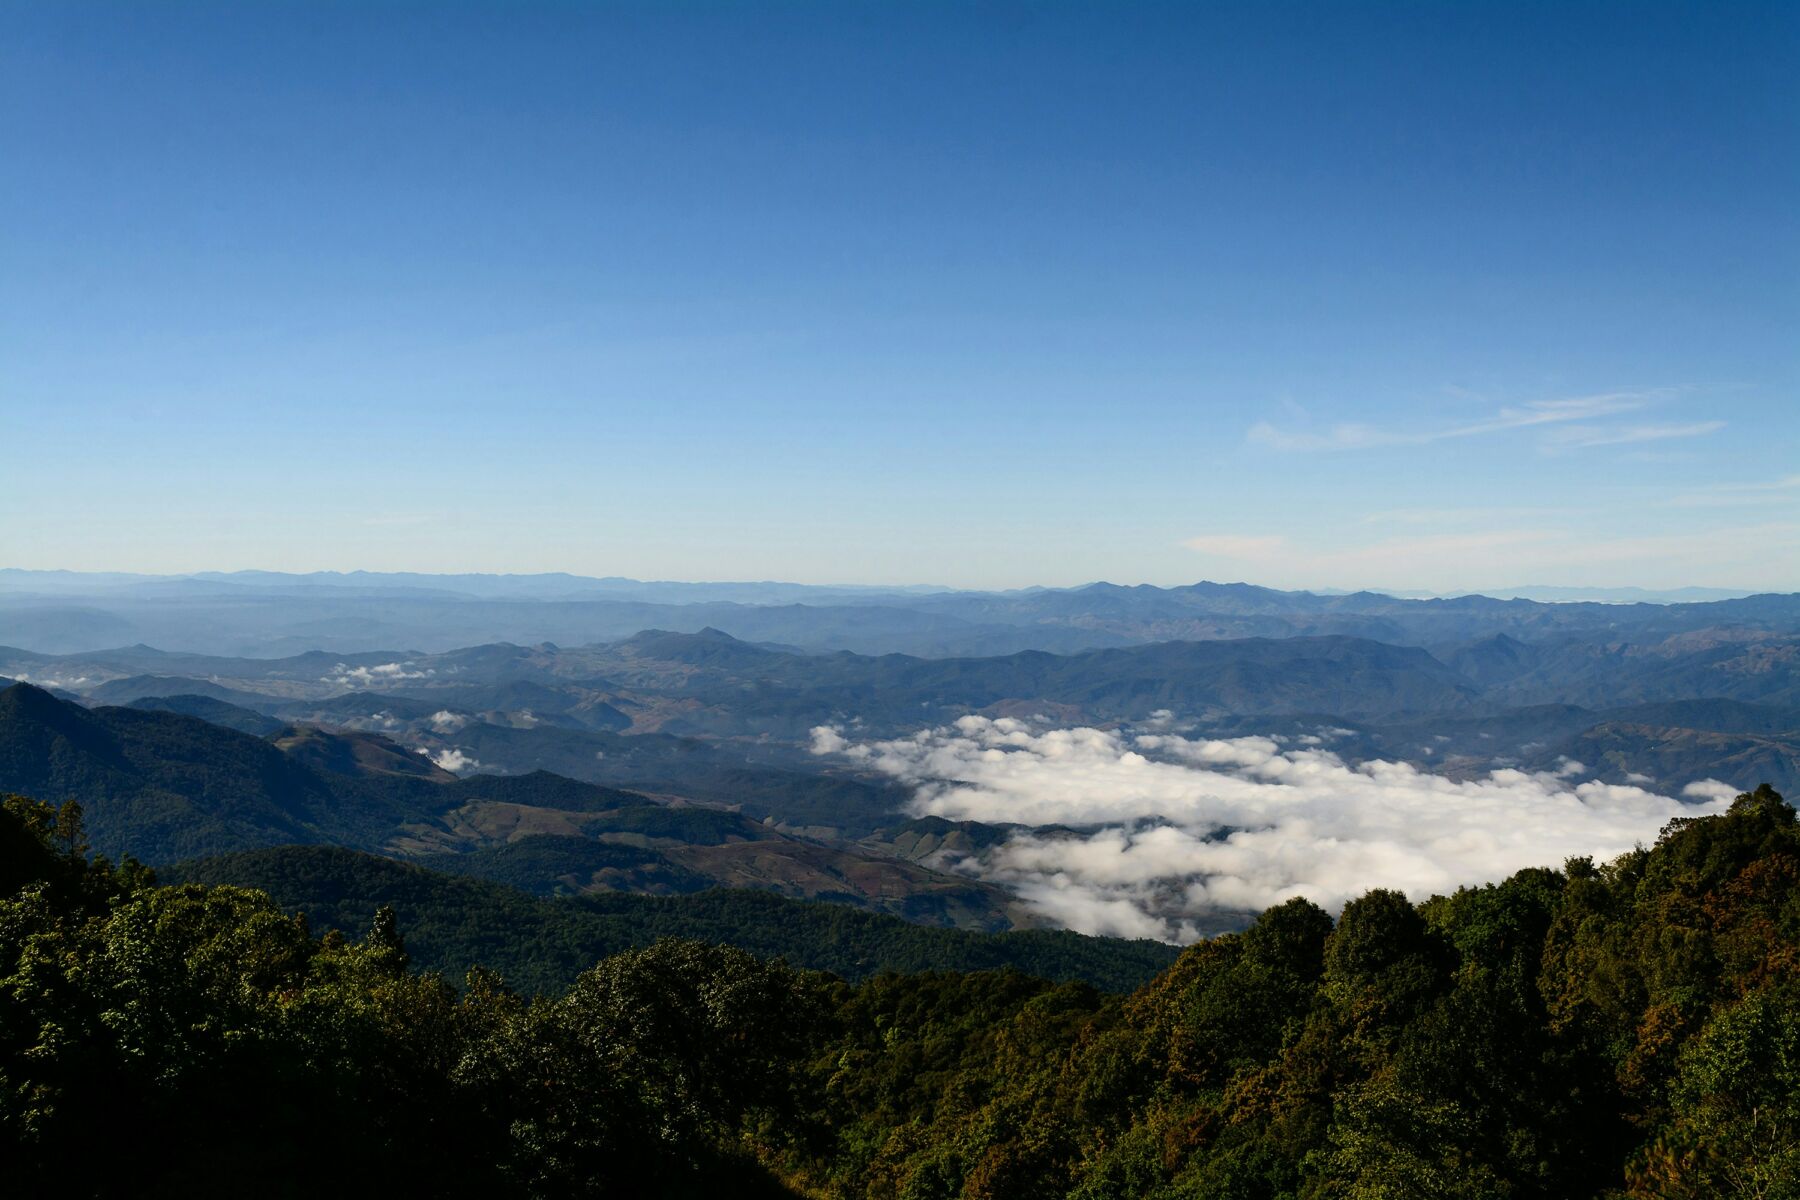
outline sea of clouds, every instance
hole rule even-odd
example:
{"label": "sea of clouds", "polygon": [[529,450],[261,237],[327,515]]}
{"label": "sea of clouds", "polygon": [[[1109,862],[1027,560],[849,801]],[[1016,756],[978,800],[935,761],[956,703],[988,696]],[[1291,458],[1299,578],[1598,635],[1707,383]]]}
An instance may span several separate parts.
{"label": "sea of clouds", "polygon": [[1679,799],[1637,787],[1578,780],[1582,764],[1565,762],[1557,773],[1498,770],[1480,778],[1457,780],[1389,761],[1348,762],[1330,749],[1331,730],[1301,737],[1189,738],[1173,731],[1167,713],[1136,729],[1052,728],[1026,721],[971,716],[897,740],[857,741],[838,726],[812,730],[813,753],[844,758],[910,784],[914,815],[1027,826],[978,856],[948,857],[939,865],[1009,887],[1034,909],[1058,924],[1084,932],[1191,942],[1223,912],[1256,911],[1301,895],[1333,910],[1373,887],[1396,887],[1416,899],[1585,855],[1602,860],[1653,841],[1669,819],[1723,811],[1733,789],[1711,780],[1690,784]]}

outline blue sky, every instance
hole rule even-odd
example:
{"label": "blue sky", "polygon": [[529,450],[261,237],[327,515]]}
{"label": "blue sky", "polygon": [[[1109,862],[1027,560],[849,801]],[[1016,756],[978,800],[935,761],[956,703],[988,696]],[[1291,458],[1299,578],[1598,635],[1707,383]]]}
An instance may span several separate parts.
{"label": "blue sky", "polygon": [[0,22],[0,565],[94,569],[555,570],[668,578],[1009,585],[1243,579],[1272,584],[1450,589],[1523,584],[1800,588],[1800,6],[1789,4],[650,5],[7,4]]}

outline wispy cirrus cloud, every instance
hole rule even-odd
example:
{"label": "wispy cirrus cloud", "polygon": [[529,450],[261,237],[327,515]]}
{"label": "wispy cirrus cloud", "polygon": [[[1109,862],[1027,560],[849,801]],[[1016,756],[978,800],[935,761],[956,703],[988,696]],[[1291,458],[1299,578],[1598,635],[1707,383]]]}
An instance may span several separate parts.
{"label": "wispy cirrus cloud", "polygon": [[1792,474],[1772,480],[1721,483],[1680,493],[1670,497],[1665,503],[1673,507],[1721,507],[1782,505],[1800,502],[1800,474]]}
{"label": "wispy cirrus cloud", "polygon": [[1681,424],[1638,425],[1618,427],[1576,425],[1546,431],[1541,444],[1547,451],[1562,451],[1601,446],[1622,445],[1704,436],[1724,428],[1725,422],[1719,419]]}
{"label": "wispy cirrus cloud", "polygon": [[1404,430],[1353,423],[1335,425],[1325,432],[1284,429],[1265,421],[1253,425],[1246,436],[1252,442],[1285,451],[1343,451],[1381,447],[1418,445],[1560,424],[1594,420],[1640,410],[1656,399],[1659,393],[1619,392],[1580,397],[1540,401],[1503,408],[1481,420],[1431,429]]}
{"label": "wispy cirrus cloud", "polygon": [[1438,506],[1386,509],[1368,512],[1357,520],[1361,525],[1437,526],[1526,521],[1555,520],[1564,516],[1564,510],[1548,505],[1477,506],[1461,507],[1442,505]]}

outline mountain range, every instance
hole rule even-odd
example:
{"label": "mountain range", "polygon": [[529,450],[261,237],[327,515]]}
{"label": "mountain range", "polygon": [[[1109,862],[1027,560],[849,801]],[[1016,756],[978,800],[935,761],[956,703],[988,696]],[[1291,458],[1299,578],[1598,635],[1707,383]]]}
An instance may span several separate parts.
{"label": "mountain range", "polygon": [[[1757,604],[1762,622],[1606,639],[1558,634],[1532,641],[1501,632],[1435,649],[1336,635],[1164,642],[1055,654],[1035,650],[980,658],[807,653],[782,644],[746,642],[718,629],[643,631],[615,642],[579,646],[490,644],[443,651],[308,652],[280,658],[222,657],[134,647],[61,655],[0,647],[0,673],[83,701],[169,707],[264,735],[271,721],[380,734],[453,770],[519,774],[538,770],[707,803],[737,804],[752,817],[861,836],[878,828],[905,800],[890,782],[830,769],[807,751],[812,730],[823,725],[851,725],[866,737],[899,736],[975,713],[1104,726],[1169,718],[1208,734],[1293,733],[1329,726],[1352,757],[1398,759],[1456,774],[1570,758],[1616,775],[1680,787],[1699,760],[1670,753],[1689,731],[1710,735],[1731,786],[1795,785],[1795,731],[1800,729],[1800,621],[1783,619],[1783,597]],[[1605,754],[1576,739],[1602,725],[1611,727]]]}
{"label": "mountain range", "polygon": [[905,653],[926,657],[1003,655],[1032,648],[1056,653],[1170,640],[1341,635],[1433,648],[1502,633],[1533,641],[1560,636],[1639,641],[1715,627],[1793,631],[1800,597],[1770,594],[1665,603],[1471,596],[1412,598],[1369,592],[1327,594],[1208,582],[1168,588],[1096,583],[1073,588],[983,592],[928,588],[823,587],[776,583],[713,584],[655,583],[554,574],[527,576],[240,572],[157,577],[0,569],[0,625],[6,643],[40,652],[70,653],[140,642],[208,654],[276,657],[313,649],[349,653],[401,646],[432,652],[495,641],[583,644],[618,640],[649,627],[692,633],[711,625],[744,640],[779,643],[814,652]]}
{"label": "mountain range", "polygon": [[293,844],[330,845],[416,859],[456,874],[501,880],[538,894],[619,891],[677,895],[721,886],[757,888],[797,897],[830,899],[944,925],[998,929],[1029,925],[999,890],[891,855],[787,834],[740,812],[666,801],[549,774],[457,777],[376,734],[287,726],[264,738],[179,713],[104,706],[86,710],[24,683],[0,691],[0,791],[84,803],[91,845],[99,852],[162,865],[199,856]]}
{"label": "mountain range", "polygon": [[[1018,719],[1026,728],[1082,727],[1322,746],[1346,763],[1397,762],[1457,782],[1505,769],[1687,795],[1692,787],[1800,791],[1800,596],[1763,596],[1688,604],[1556,604],[1472,597],[1445,600],[1281,592],[1241,585],[990,593],[699,589],[657,584],[645,599],[627,581],[255,578],[109,581],[115,603],[206,615],[221,596],[277,616],[290,604],[341,604],[375,615],[416,603],[537,618],[590,604],[682,614],[683,624],[724,608],[784,635],[745,638],[719,627],[638,628],[614,639],[495,641],[431,648],[429,637],[354,650],[321,643],[281,656],[133,645],[65,652],[0,645],[0,676],[21,682],[0,692],[0,790],[85,804],[94,848],[217,881],[241,867],[269,888],[268,856],[337,850],[542,902],[634,896],[679,903],[723,887],[973,932],[1031,929],[1047,919],[998,876],[969,867],[1023,827],[920,817],[908,785],[853,758],[817,752],[820,728],[864,742],[913,738],[968,717]],[[875,642],[893,613],[970,630],[1009,629],[1005,653],[862,653],[836,645],[844,629]],[[1067,649],[1017,648],[1046,630],[1109,642]],[[1203,911],[1199,931],[1242,926],[1247,910]],[[18,585],[0,606],[0,630],[17,642]],[[37,594],[95,586],[94,580],[58,579]],[[314,905],[325,894],[290,881]]]}

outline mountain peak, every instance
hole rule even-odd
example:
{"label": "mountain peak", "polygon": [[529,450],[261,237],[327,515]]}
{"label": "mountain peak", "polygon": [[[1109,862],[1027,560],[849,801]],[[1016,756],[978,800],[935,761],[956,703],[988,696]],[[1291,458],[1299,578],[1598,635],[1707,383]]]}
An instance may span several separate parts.
{"label": "mountain peak", "polygon": [[62,701],[47,690],[27,682],[20,681],[0,690],[0,710],[9,716],[41,720],[54,719],[66,711],[80,712],[79,707]]}

